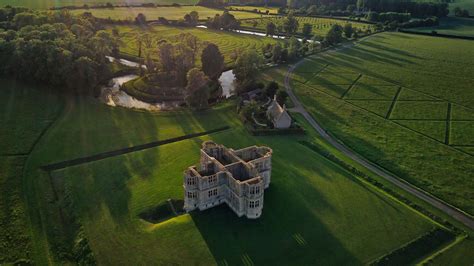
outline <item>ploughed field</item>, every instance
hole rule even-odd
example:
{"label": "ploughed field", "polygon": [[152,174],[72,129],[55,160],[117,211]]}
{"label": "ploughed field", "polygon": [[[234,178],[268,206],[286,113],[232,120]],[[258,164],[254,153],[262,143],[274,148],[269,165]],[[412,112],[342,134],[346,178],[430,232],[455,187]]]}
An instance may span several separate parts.
{"label": "ploughed field", "polygon": [[152,3],[157,4],[170,5],[174,3],[194,5],[198,2],[194,0],[63,0],[59,1],[55,0],[0,0],[0,6],[10,5],[13,6],[21,6],[30,8],[35,9],[48,9],[53,7],[76,6],[80,6],[87,5],[91,6],[98,5],[104,5],[108,3],[111,3],[115,5],[139,5],[145,3]]}
{"label": "ploughed field", "polygon": [[324,127],[350,147],[365,157],[402,178],[471,214],[474,214],[474,184],[471,179],[474,168],[474,93],[472,89],[474,68],[474,47],[471,41],[446,39],[398,33],[382,33],[362,41],[352,48],[329,52],[308,58],[294,72],[291,85],[305,106]]}
{"label": "ploughed field", "polygon": [[[223,103],[210,110],[196,113],[185,110],[165,113],[148,113],[107,106],[94,99],[78,97],[51,98],[32,93],[19,93],[18,85],[2,80],[0,104],[8,116],[2,120],[8,127],[15,127],[15,131],[0,139],[0,144],[20,142],[21,136],[14,133],[24,131],[37,138],[32,145],[16,148],[10,152],[28,153],[25,158],[2,154],[2,167],[0,189],[5,192],[0,199],[1,214],[16,214],[1,216],[2,228],[0,255],[2,264],[28,258],[38,264],[59,263],[77,256],[83,260],[91,249],[98,264],[173,264],[211,264],[215,263],[242,264],[315,264],[361,264],[369,262],[411,241],[436,227],[431,221],[372,186],[362,181],[343,168],[298,142],[304,140],[327,147],[306,124],[307,136],[278,136],[256,137],[249,135],[236,114],[234,102]],[[183,196],[182,179],[183,169],[199,162],[199,149],[202,141],[210,139],[236,149],[255,144],[270,146],[274,150],[272,184],[265,192],[265,204],[262,218],[255,220],[239,218],[225,206],[175,217],[171,216],[158,223],[151,223],[141,219],[141,214],[164,204],[169,198],[180,200]],[[44,165],[214,129],[229,125],[227,130],[156,147],[55,170],[49,172],[41,169]],[[43,127],[43,117],[51,123]],[[38,130],[29,129],[38,122]],[[33,116],[38,119],[22,120]]]}
{"label": "ploughed field", "polygon": [[[116,20],[134,20],[138,14],[143,13],[149,21],[154,20],[158,20],[159,17],[163,17],[169,20],[177,20],[182,19],[187,14],[193,11],[197,11],[199,15],[199,20],[205,21],[209,17],[213,17],[217,14],[221,14],[224,12],[219,9],[215,9],[199,6],[182,6],[178,7],[170,6],[164,7],[124,7],[109,9],[104,8],[96,9],[81,9],[71,10],[71,13],[77,15],[86,12],[90,12],[93,16],[106,19],[109,18]],[[260,18],[268,15],[250,13],[252,12],[236,11],[229,12],[237,19]]]}
{"label": "ploughed field", "polygon": [[[258,52],[261,52],[262,48],[269,43],[273,44],[280,41],[269,37],[265,37],[215,30],[196,28],[189,28],[165,26],[154,26],[144,29],[134,26],[118,26],[114,28],[119,29],[120,41],[120,52],[130,56],[137,57],[139,53],[138,44],[136,40],[138,34],[150,34],[153,40],[153,43],[149,51],[153,59],[158,59],[157,56],[158,51],[157,44],[160,40],[166,40],[174,43],[178,41],[176,36],[182,33],[187,33],[192,34],[200,39],[201,43],[207,42],[211,42],[217,45],[224,56],[226,65],[231,65],[234,60],[232,56],[236,50],[247,49],[254,49]],[[146,47],[144,47],[142,53],[142,57],[146,55],[145,51]],[[200,51],[198,54],[198,62],[200,59]],[[112,32],[112,27],[108,29]],[[202,50],[205,47],[201,45]]]}
{"label": "ploughed field", "polygon": [[[359,22],[347,21],[339,19],[322,18],[310,17],[297,17],[298,23],[299,21],[298,33],[302,34],[303,25],[307,23],[308,24],[312,25],[312,34],[324,37],[329,30],[332,26],[337,24],[343,26],[346,24],[352,24],[353,28],[359,29],[363,32],[369,30],[374,31],[375,27],[371,24]],[[268,22],[273,22],[276,26],[283,25],[285,17],[268,17],[270,18],[252,19],[241,20],[241,26],[249,28],[253,28],[257,29],[261,31],[265,31]],[[280,34],[284,34],[284,32],[280,32]]]}

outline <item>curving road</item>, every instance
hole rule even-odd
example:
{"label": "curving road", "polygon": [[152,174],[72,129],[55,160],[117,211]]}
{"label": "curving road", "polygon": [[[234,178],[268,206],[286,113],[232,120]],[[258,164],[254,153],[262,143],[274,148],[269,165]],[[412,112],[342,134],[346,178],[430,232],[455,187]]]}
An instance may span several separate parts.
{"label": "curving road", "polygon": [[[452,206],[439,199],[438,198],[391,174],[379,166],[374,164],[348,148],[329,135],[322,127],[306,110],[294,93],[290,85],[290,79],[293,71],[302,63],[307,59],[303,59],[294,65],[290,67],[285,76],[284,84],[285,88],[289,95],[295,106],[290,111],[302,114],[309,123],[321,136],[325,140],[337,149],[367,169],[414,196],[426,202],[439,209],[454,219],[464,224],[472,230],[474,230],[474,221],[471,216]],[[349,47],[345,45],[342,49]]]}

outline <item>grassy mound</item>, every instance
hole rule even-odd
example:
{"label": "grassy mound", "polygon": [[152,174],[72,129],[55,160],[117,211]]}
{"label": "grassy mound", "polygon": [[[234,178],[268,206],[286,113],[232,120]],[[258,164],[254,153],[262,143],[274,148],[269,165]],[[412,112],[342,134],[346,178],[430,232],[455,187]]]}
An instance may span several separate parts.
{"label": "grassy mound", "polygon": [[147,76],[128,81],[120,88],[128,94],[140,100],[145,102],[152,103],[168,101],[182,101],[184,97],[184,88],[180,87],[171,87],[165,85],[170,85],[169,82],[165,82],[169,84],[164,84],[153,79]]}

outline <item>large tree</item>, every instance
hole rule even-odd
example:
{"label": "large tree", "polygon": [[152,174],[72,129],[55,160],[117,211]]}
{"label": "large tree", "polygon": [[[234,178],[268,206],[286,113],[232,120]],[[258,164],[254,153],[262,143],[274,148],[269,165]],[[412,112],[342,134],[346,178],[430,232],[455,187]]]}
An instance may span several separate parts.
{"label": "large tree", "polygon": [[294,16],[293,12],[290,12],[286,18],[285,18],[283,23],[283,27],[288,36],[293,34],[297,32],[299,26],[299,22],[298,21]]}
{"label": "large tree", "polygon": [[217,45],[213,44],[214,43],[209,43],[203,50],[201,55],[202,69],[205,74],[211,79],[215,80],[219,78],[221,74],[224,67],[224,57],[221,53]]}
{"label": "large tree", "polygon": [[233,72],[236,78],[237,87],[237,91],[241,93],[248,89],[251,85],[255,83],[256,78],[259,73],[259,69],[261,65],[262,61],[261,57],[253,50],[246,50],[239,55],[235,63],[234,67]]}
{"label": "large tree", "polygon": [[210,95],[210,90],[208,84],[209,84],[209,80],[203,72],[196,68],[192,68],[187,74],[187,83],[185,95],[185,100],[188,105],[189,106],[196,109],[203,109],[208,107],[208,103]]}
{"label": "large tree", "polygon": [[276,31],[276,26],[273,22],[269,21],[266,26],[266,35],[269,36],[275,35]]}

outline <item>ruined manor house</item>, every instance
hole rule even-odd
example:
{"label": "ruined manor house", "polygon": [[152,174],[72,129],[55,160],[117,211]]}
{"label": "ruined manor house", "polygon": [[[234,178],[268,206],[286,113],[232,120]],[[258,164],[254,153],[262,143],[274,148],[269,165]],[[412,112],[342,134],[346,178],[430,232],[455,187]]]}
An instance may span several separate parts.
{"label": "ruined manor house", "polygon": [[200,152],[200,163],[199,168],[195,166],[189,167],[184,173],[184,182],[183,184],[185,193],[184,208],[187,212],[197,209],[204,210],[225,203],[240,217],[245,215],[247,218],[254,219],[261,216],[264,202],[264,189],[268,188],[271,180],[271,166],[272,148],[253,146],[238,150],[234,150],[218,144],[209,141],[203,143]]}

